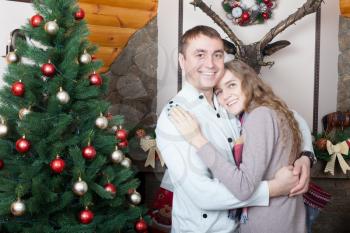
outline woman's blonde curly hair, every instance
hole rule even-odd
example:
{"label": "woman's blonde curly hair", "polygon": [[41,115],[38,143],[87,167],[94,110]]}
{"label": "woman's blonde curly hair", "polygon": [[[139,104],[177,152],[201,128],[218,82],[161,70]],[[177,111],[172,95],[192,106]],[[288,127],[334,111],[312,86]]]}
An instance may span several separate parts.
{"label": "woman's blonde curly hair", "polygon": [[[281,121],[287,120],[288,124],[293,136],[293,142],[291,152],[289,158],[289,163],[292,164],[300,153],[301,135],[297,121],[295,119],[293,114],[288,108],[284,101],[282,101],[279,97],[275,95],[271,87],[265,83],[259,78],[257,74],[250,66],[243,62],[236,59],[229,62],[225,63],[225,68],[234,74],[241,82],[241,87],[243,92],[246,96],[246,100],[244,104],[244,111],[249,112],[256,108],[260,106],[265,106],[270,108],[276,111]],[[285,141],[289,139],[289,135],[283,135]]]}

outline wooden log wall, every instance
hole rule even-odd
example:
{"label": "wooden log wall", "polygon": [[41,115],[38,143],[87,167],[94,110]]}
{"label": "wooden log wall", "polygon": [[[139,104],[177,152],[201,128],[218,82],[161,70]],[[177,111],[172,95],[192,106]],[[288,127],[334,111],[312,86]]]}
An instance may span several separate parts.
{"label": "wooden log wall", "polygon": [[350,0],[340,0],[340,11],[342,16],[346,17],[350,17]]}
{"label": "wooden log wall", "polygon": [[158,0],[79,0],[79,5],[85,12],[87,22],[90,33],[89,40],[99,46],[99,51],[95,54],[98,58],[103,60],[104,64],[100,72],[105,72],[120,53],[127,43],[129,39],[138,29],[143,27],[157,14]]}

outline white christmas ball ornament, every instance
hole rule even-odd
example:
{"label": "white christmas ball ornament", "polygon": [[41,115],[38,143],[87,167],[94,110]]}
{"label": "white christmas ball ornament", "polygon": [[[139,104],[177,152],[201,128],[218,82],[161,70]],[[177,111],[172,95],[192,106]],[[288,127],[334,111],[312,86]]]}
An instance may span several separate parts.
{"label": "white christmas ball ornament", "polygon": [[69,94],[61,88],[60,87],[60,91],[58,92],[56,96],[60,103],[65,104],[69,102],[70,98]]}
{"label": "white christmas ball ornament", "polygon": [[232,9],[232,15],[234,18],[238,18],[241,17],[243,11],[242,10],[240,7],[236,7]]}

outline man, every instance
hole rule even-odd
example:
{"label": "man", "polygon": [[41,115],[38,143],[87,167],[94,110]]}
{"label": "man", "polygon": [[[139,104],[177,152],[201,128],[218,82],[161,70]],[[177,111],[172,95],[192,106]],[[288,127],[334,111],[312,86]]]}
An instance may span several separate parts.
{"label": "man", "polygon": [[[157,144],[167,165],[173,191],[172,232],[217,233],[230,233],[236,231],[237,225],[227,210],[247,206],[267,206],[271,197],[288,194],[297,181],[298,177],[289,173],[287,169],[282,169],[273,181],[263,181],[249,200],[243,202],[234,197],[218,180],[213,179],[208,169],[197,156],[195,150],[181,137],[168,118],[168,112],[172,106],[179,105],[194,114],[200,123],[204,134],[227,158],[233,161],[232,152],[234,140],[240,136],[240,124],[236,118],[229,116],[223,108],[219,106],[213,93],[213,88],[218,80],[223,75],[224,67],[224,57],[223,42],[219,34],[212,28],[205,26],[197,26],[186,32],[182,38],[179,59],[180,65],[186,76],[186,82],[183,88],[163,110],[158,120],[156,131],[157,137]],[[309,157],[303,156],[296,161],[294,171],[297,175],[301,174],[301,182],[292,190],[294,195],[306,192],[308,183],[310,162]],[[312,151],[311,135],[304,121],[298,119],[303,134],[304,146],[303,150]]]}

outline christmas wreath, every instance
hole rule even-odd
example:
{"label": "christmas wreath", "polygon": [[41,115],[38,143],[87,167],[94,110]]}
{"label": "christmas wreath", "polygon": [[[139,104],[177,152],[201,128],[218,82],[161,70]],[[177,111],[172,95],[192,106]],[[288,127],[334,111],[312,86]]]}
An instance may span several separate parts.
{"label": "christmas wreath", "polygon": [[245,26],[249,25],[262,23],[271,18],[272,13],[272,9],[276,7],[276,0],[223,0],[222,4],[223,8],[227,13],[227,17],[235,24],[237,24],[241,26]]}

